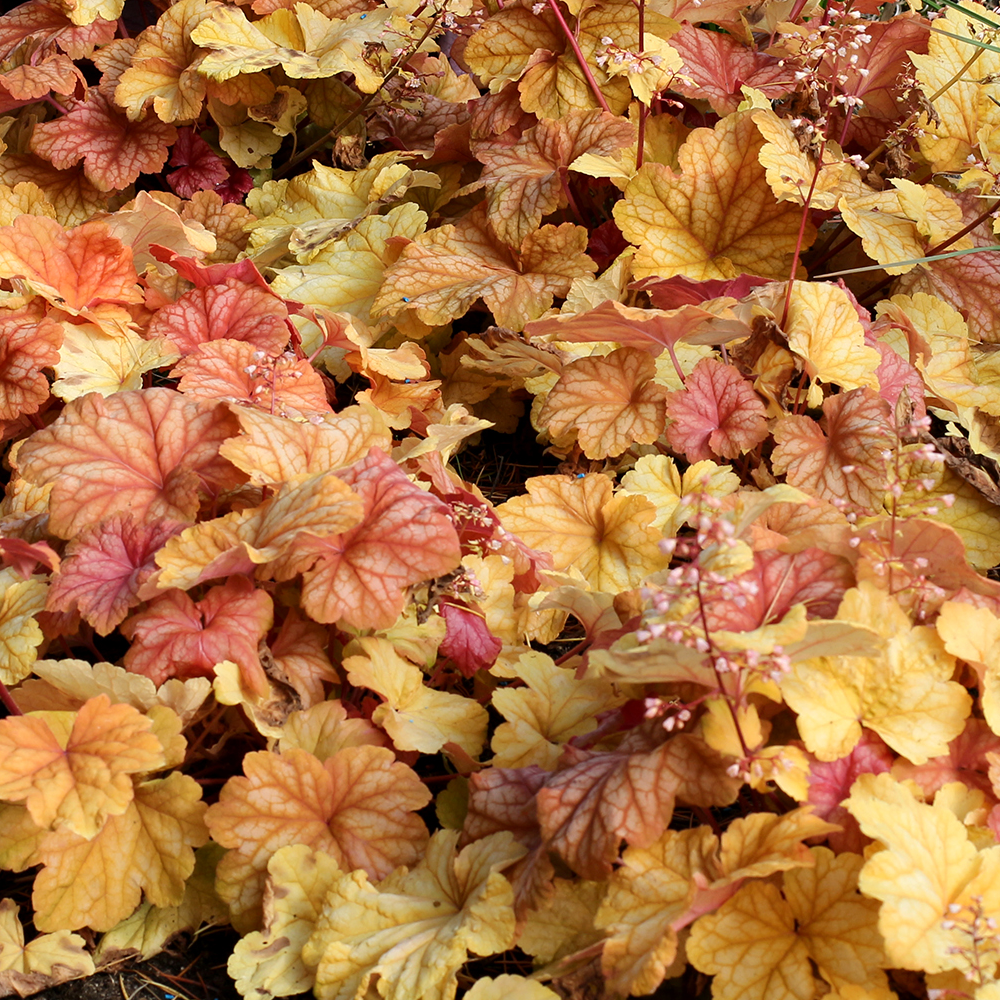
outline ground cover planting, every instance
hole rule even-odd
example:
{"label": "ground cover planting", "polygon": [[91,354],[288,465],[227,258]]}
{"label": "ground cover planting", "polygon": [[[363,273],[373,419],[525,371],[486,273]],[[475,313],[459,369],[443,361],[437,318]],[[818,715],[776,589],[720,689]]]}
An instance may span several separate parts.
{"label": "ground cover planting", "polygon": [[228,975],[247,1000],[313,994],[320,1000],[537,1000],[710,995],[718,1000],[998,1000],[1000,993],[1000,311],[1000,14],[972,0],[926,7],[827,0],[251,0],[32,0],[0,17],[0,427],[6,487],[0,510],[0,909],[0,995],[26,995],[152,956],[209,926],[232,927]]}

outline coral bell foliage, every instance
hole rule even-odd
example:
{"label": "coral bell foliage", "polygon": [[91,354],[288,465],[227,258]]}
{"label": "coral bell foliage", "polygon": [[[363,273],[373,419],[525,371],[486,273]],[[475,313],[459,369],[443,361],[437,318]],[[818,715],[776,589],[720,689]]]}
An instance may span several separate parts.
{"label": "coral bell foliage", "polygon": [[[227,968],[247,1000],[314,992],[320,1000],[547,1000],[707,989],[718,1000],[1000,998],[1000,582],[1000,236],[1000,15],[971,0],[931,9],[856,0],[251,0],[30,0],[0,18],[0,428],[5,474],[0,530],[0,868],[23,873],[0,905],[0,995],[23,994],[156,951],[205,925],[230,924],[240,936]],[[539,439],[534,477],[502,440]]]}

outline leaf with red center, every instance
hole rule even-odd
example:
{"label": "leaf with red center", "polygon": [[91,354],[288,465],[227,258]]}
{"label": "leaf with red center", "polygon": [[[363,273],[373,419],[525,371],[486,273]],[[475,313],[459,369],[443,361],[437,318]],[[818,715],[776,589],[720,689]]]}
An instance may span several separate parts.
{"label": "leaf with red center", "polygon": [[62,329],[59,324],[44,317],[37,310],[24,309],[0,312],[0,420],[13,420],[24,414],[35,413],[49,397],[49,382],[41,369],[53,367],[59,360],[59,350],[62,340]]}
{"label": "leaf with red center", "polygon": [[303,607],[314,620],[324,623],[342,621],[346,626],[369,629],[390,627],[404,607],[406,587],[451,572],[461,562],[460,544],[445,504],[411,483],[401,469],[379,449],[373,447],[368,457],[338,475],[364,502],[364,519],[359,526],[344,533],[323,538],[301,536],[293,542],[290,555],[279,562],[278,577],[283,580],[303,571]]}
{"label": "leaf with red center", "polygon": [[881,508],[886,488],[885,460],[881,456],[894,436],[889,419],[889,404],[870,389],[862,388],[829,397],[823,403],[825,431],[813,419],[803,416],[785,416],[778,421],[773,433],[777,446],[772,457],[772,468],[776,474],[785,474],[787,482],[821,499],[847,501],[851,509],[871,514]]}
{"label": "leaf with red center", "polygon": [[83,159],[85,176],[101,191],[123,190],[143,173],[158,173],[165,164],[170,146],[177,137],[176,129],[151,115],[141,121],[129,121],[124,111],[112,104],[100,89],[95,87],[90,89],[84,102],[60,118],[34,126],[30,145],[31,151],[48,160],[59,169],[68,169]]}
{"label": "leaf with red center", "polygon": [[502,648],[502,642],[490,632],[482,615],[466,606],[450,602],[444,604],[440,610],[448,629],[439,649],[439,654],[453,661],[465,677],[472,677],[481,669],[489,667],[494,663]]}
{"label": "leaf with red center", "polygon": [[898,760],[893,769],[893,776],[901,781],[912,779],[918,784],[929,801],[943,786],[951,782],[960,782],[970,789],[979,789],[992,798],[996,798],[996,791],[990,779],[987,755],[1000,753],[1000,737],[992,731],[986,721],[970,717],[963,732],[950,743],[946,755],[932,758],[920,766],[903,759]]}
{"label": "leaf with red center", "polygon": [[22,477],[37,486],[51,484],[49,530],[60,537],[71,538],[87,527],[119,512],[130,512],[137,520],[174,519],[192,521],[199,508],[199,492],[213,495],[244,482],[246,478],[218,453],[222,441],[239,433],[239,424],[223,405],[188,400],[169,388],[120,392],[106,398],[94,393],[68,403],[57,420],[25,441],[17,456]]}
{"label": "leaf with red center", "polygon": [[754,552],[754,568],[735,577],[724,586],[709,588],[706,609],[709,630],[752,631],[770,622],[780,621],[795,604],[804,603],[811,617],[827,619],[835,616],[845,592],[855,583],[853,569],[847,561],[819,548],[811,547],[792,554],[768,550]]}
{"label": "leaf with red center", "polygon": [[128,609],[139,604],[138,588],[157,568],[154,559],[156,552],[184,526],[180,522],[164,520],[137,522],[129,514],[118,514],[86,530],[70,542],[58,575],[54,577],[49,589],[46,608],[50,611],[71,612],[75,610],[101,635],[107,635],[126,618]]}
{"label": "leaf with red center", "polygon": [[68,830],[88,839],[97,835],[108,816],[124,814],[133,798],[133,774],[155,770],[164,764],[164,748],[152,731],[153,722],[130,705],[112,704],[106,694],[89,699],[77,712],[43,712],[0,720],[0,796],[7,801],[23,801],[37,826]]}
{"label": "leaf with red center", "polygon": [[716,114],[725,115],[736,111],[744,96],[741,89],[743,85],[755,88],[770,98],[780,98],[796,87],[792,68],[781,65],[778,60],[739,43],[731,35],[698,28],[691,24],[684,24],[681,29],[670,37],[670,45],[677,50],[683,61],[683,67],[671,87],[687,97],[708,100]]}
{"label": "leaf with red center", "polygon": [[363,869],[373,878],[383,878],[400,865],[411,865],[420,858],[428,834],[425,825],[416,814],[432,797],[415,773],[385,748],[365,745],[344,747],[322,763],[311,754],[299,749],[286,749],[280,754],[254,751],[243,758],[244,776],[232,777],[222,789],[218,803],[210,807],[206,819],[214,841],[230,849],[217,868],[217,889],[230,906],[235,926],[243,932],[258,926],[268,861],[279,848],[296,842],[330,854],[344,871]]}
{"label": "leaf with red center", "polygon": [[579,359],[566,366],[558,381],[548,394],[538,418],[554,437],[560,437],[576,429],[582,451],[588,458],[597,459],[617,456],[634,444],[653,444],[661,434],[665,420],[664,388],[653,381],[656,371],[655,360],[645,351],[629,347],[619,349],[604,357],[596,356]]}
{"label": "leaf with red center", "polygon": [[710,358],[703,358],[687,378],[684,389],[666,394],[666,411],[670,420],[666,432],[667,442],[673,451],[686,457],[690,463],[721,457],[733,458],[753,448],[767,437],[766,408],[750,384],[734,367]]}
{"label": "leaf with red center", "polygon": [[677,309],[686,304],[698,304],[707,300],[723,297],[742,299],[750,293],[753,288],[767,283],[767,279],[745,273],[734,279],[721,279],[695,280],[679,274],[667,279],[651,277],[633,283],[628,287],[646,291],[653,306],[658,309],[667,310]]}
{"label": "leaf with red center", "polygon": [[694,737],[682,733],[648,753],[593,753],[568,746],[564,751],[565,768],[550,777],[537,796],[538,816],[543,838],[577,874],[590,879],[604,879],[609,875],[623,838],[632,846],[649,847],[664,831],[670,822],[676,797],[702,807],[727,805],[735,801],[740,785],[739,779],[727,777],[724,758]]}
{"label": "leaf with red center", "polygon": [[184,355],[194,352],[203,344],[222,339],[246,342],[272,356],[281,352],[288,342],[287,309],[282,301],[269,291],[234,277],[228,277],[218,283],[196,288],[187,292],[176,301],[158,310],[151,321],[146,334],[147,338],[165,337]]}
{"label": "leaf with red center", "polygon": [[851,787],[860,774],[888,772],[896,759],[894,754],[876,733],[865,729],[852,751],[846,756],[830,762],[813,761],[810,766],[808,803],[813,806],[816,817],[842,825],[844,830],[830,834],[829,841],[834,850],[861,853],[868,840],[861,833],[858,822],[842,804],[849,796]]}
{"label": "leaf with red center", "polygon": [[66,231],[57,221],[40,216],[21,215],[9,226],[0,228],[0,278],[22,278],[32,290],[60,309],[73,315],[86,315],[88,310],[104,303],[126,305],[141,302],[143,297],[139,288],[131,251],[110,233],[106,224],[94,220]]}
{"label": "leaf with red center", "polygon": [[234,576],[221,586],[212,587],[201,601],[195,602],[183,591],[172,590],[151,601],[148,607],[123,623],[120,632],[133,643],[124,658],[124,665],[133,672],[149,676],[158,686],[171,677],[187,678],[200,676],[213,677],[213,667],[226,659],[238,663],[245,688],[261,696],[268,691],[268,682],[259,658],[258,646],[273,624],[273,605],[270,597],[244,576]]}
{"label": "leaf with red center", "polygon": [[292,353],[264,356],[251,342],[225,339],[210,341],[182,360],[170,373],[179,380],[178,389],[186,395],[204,399],[223,399],[244,405],[251,405],[281,416],[306,412],[331,412],[322,377],[306,358],[296,358]]}
{"label": "leaf with red center", "polygon": [[115,36],[117,25],[115,21],[98,18],[87,25],[79,26],[70,21],[64,8],[58,4],[34,0],[15,7],[0,19],[0,59],[6,59],[21,43],[30,38],[42,52],[51,52],[58,48],[74,59],[89,58],[96,47],[107,43]]}
{"label": "leaf with red center", "polygon": [[167,182],[172,190],[182,198],[189,198],[196,192],[202,190],[211,190],[229,179],[227,165],[192,128],[179,129],[177,140],[173,148],[169,166],[177,168],[166,175]]}
{"label": "leaf with red center", "polygon": [[[189,281],[197,288],[204,288],[225,282],[230,278],[245,284],[254,285],[271,296],[279,298],[270,287],[252,260],[247,258],[234,262],[221,262],[207,265],[196,258],[184,256],[167,247],[152,245],[150,250],[155,259],[172,267],[184,278]],[[286,302],[290,312],[295,303]]]}

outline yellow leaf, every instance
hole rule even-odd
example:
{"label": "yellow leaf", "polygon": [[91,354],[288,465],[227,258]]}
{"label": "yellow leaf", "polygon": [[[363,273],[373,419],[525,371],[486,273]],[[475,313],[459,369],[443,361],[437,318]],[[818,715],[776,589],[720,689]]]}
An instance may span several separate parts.
{"label": "yellow leaf", "polygon": [[[713,130],[699,128],[690,134],[679,152],[680,174],[660,164],[645,164],[626,189],[625,198],[615,206],[614,217],[625,238],[639,247],[632,266],[635,277],[683,275],[696,280],[734,277],[743,270],[775,279],[787,279],[799,232],[802,209],[792,204],[779,204],[766,183],[765,170],[757,159],[764,141],[748,112],[737,112],[722,119]],[[810,245],[815,231],[807,225],[802,247]]]}
{"label": "yellow leaf", "polygon": [[321,701],[305,710],[293,712],[281,730],[280,749],[296,748],[304,750],[323,762],[345,747],[366,745],[383,746],[386,742],[383,734],[364,718],[348,718],[346,710],[339,700]]}
{"label": "yellow leaf", "polygon": [[27,996],[73,979],[93,975],[95,971],[94,962],[81,936],[63,931],[37,936],[25,947],[23,929],[18,917],[18,907],[14,900],[7,898],[0,901],[0,991],[6,996],[13,992],[20,996]]}
{"label": "yellow leaf", "polygon": [[674,537],[683,525],[697,517],[700,498],[705,495],[721,499],[735,492],[739,487],[739,479],[729,466],[720,466],[709,460],[692,463],[681,475],[673,458],[660,455],[643,455],[622,479],[619,495],[644,497],[655,505],[657,512],[651,526],[662,529],[666,537]]}
{"label": "yellow leaf", "polygon": [[518,940],[518,947],[534,957],[538,962],[547,964],[587,948],[605,936],[595,926],[595,916],[607,889],[606,883],[584,880],[555,878],[552,895],[541,908],[530,910]]}
{"label": "yellow leaf", "polygon": [[147,341],[131,331],[127,331],[121,336],[111,336],[92,324],[62,323],[63,341],[60,351],[60,361],[53,367],[58,379],[52,386],[52,393],[69,402],[92,391],[107,396],[120,391],[142,389],[142,375],[148,371],[169,365],[178,360],[180,356],[165,337]]}
{"label": "yellow leaf", "polygon": [[239,940],[228,962],[227,970],[241,995],[249,1000],[266,1000],[271,997],[293,995],[311,990],[314,982],[314,972],[302,963],[301,953],[322,911],[325,898],[341,871],[335,859],[322,851],[315,851],[302,843],[279,849],[268,862],[268,887],[264,903],[264,930],[252,932]]}
{"label": "yellow leaf", "polygon": [[[423,683],[423,675],[419,667],[402,658],[388,640],[376,637],[355,639],[363,654],[345,657],[343,664],[353,685],[374,690],[386,700],[372,714],[373,722],[384,727],[399,750],[417,750],[423,753],[436,753],[448,742],[458,743],[472,758],[478,755],[485,740],[488,717],[485,709],[471,698],[433,689]],[[357,648],[352,644],[347,651]]]}
{"label": "yellow leaf", "polygon": [[48,587],[47,582],[40,578],[23,579],[13,567],[0,570],[0,587],[2,591],[0,598],[0,681],[7,685],[17,684],[31,673],[37,654],[37,648],[42,642],[44,637],[35,617],[45,606]]}
{"label": "yellow leaf", "polygon": [[158,906],[174,906],[182,901],[185,881],[195,868],[194,848],[207,843],[208,833],[203,820],[205,805],[201,800],[201,788],[194,779],[174,771],[165,779],[147,782],[136,787],[133,801],[122,815],[110,817],[96,837],[88,841],[67,830],[47,834],[39,849],[38,858],[44,866],[35,879],[33,895],[36,928],[46,931],[87,926],[99,931],[109,930],[135,910],[143,893],[148,901]]}
{"label": "yellow leaf", "polygon": [[586,254],[587,230],[567,223],[559,226],[547,225],[529,235],[518,250],[511,250],[490,232],[484,205],[478,205],[456,225],[448,225],[426,232],[405,247],[397,262],[386,269],[385,280],[370,310],[375,317],[410,311],[426,324],[441,325],[464,314],[480,296],[492,311],[498,324],[517,332],[529,321],[538,318],[551,304],[554,296],[565,296],[574,278],[593,273],[597,266]]}
{"label": "yellow leaf", "polygon": [[[218,8],[191,32],[191,39],[198,45],[213,51],[200,62],[199,72],[216,80],[225,81],[241,73],[250,73],[279,65],[287,76],[296,79],[326,78],[342,72],[353,73],[358,87],[365,93],[375,93],[384,79],[365,59],[365,46],[380,45],[394,13],[387,7],[353,14],[344,19],[329,18],[303,2],[290,9],[280,9],[251,24],[240,9]],[[393,34],[398,35],[400,28],[394,24]]]}
{"label": "yellow leaf", "polygon": [[198,74],[198,48],[190,39],[191,32],[211,14],[216,5],[205,0],[181,0],[162,14],[155,24],[145,29],[139,36],[138,45],[129,65],[122,74],[114,94],[116,103],[125,109],[131,121],[140,119],[150,101],[156,117],[165,122],[193,120],[199,116],[207,90],[205,78]]}
{"label": "yellow leaf", "polygon": [[16,217],[23,214],[43,215],[55,219],[56,211],[45,192],[36,183],[25,181],[12,186],[0,183],[0,226],[12,225]]}
{"label": "yellow leaf", "polygon": [[922,625],[911,629],[908,617],[893,598],[866,581],[844,596],[837,618],[871,628],[886,639],[885,650],[875,657],[826,657],[796,662],[780,683],[782,695],[798,716],[799,730],[807,748],[822,760],[831,761],[849,754],[860,737],[862,724],[878,733],[892,748],[916,764],[947,753],[947,744],[961,732],[972,705],[965,687],[952,681],[954,662],[935,630]]}
{"label": "yellow leaf", "polygon": [[941,607],[935,624],[948,652],[964,660],[977,669],[980,676],[980,699],[985,719],[994,732],[1000,732],[1000,620],[987,608],[978,608],[960,601],[946,601]]}
{"label": "yellow leaf", "polygon": [[754,111],[751,118],[767,141],[760,150],[759,161],[766,169],[766,179],[777,199],[804,205],[808,195],[810,206],[827,210],[836,209],[839,196],[864,194],[867,190],[856,168],[844,160],[843,153],[837,143],[828,141],[823,145],[821,163],[801,149],[796,135],[788,121],[777,117],[770,108],[770,102],[765,98],[767,109]]}
{"label": "yellow leaf", "polygon": [[[858,195],[846,195],[839,200],[839,207],[846,225],[862,239],[862,244],[867,255],[885,267],[886,272],[893,275],[911,272],[917,264],[889,265],[926,256],[927,248],[947,241],[964,227],[961,206],[942,190],[931,185],[920,186],[905,180],[893,179],[896,189]],[[949,243],[949,249],[966,249],[974,244],[966,237],[953,244]]]}
{"label": "yellow leaf", "polygon": [[371,307],[382,283],[386,267],[397,255],[387,242],[391,238],[414,239],[424,232],[427,216],[414,205],[408,203],[394,207],[386,216],[373,216],[363,219],[344,238],[331,241],[310,257],[309,263],[292,265],[278,270],[272,286],[279,295],[310,305],[347,313],[364,323],[370,322]]}
{"label": "yellow leaf", "polygon": [[[852,795],[843,803],[860,823],[863,832],[881,842],[887,849],[871,854],[860,874],[859,886],[866,896],[882,901],[879,923],[889,964],[893,967],[934,972],[969,968],[968,941],[956,916],[980,894],[986,913],[995,913],[1000,903],[1000,882],[997,878],[1000,847],[977,851],[964,825],[947,806],[919,803],[907,789],[886,774],[862,774],[852,787]],[[994,954],[988,964],[997,962]]]}
{"label": "yellow leaf", "polygon": [[578,570],[595,590],[616,594],[640,585],[648,575],[667,565],[669,558],[662,554],[658,546],[661,535],[651,524],[656,510],[645,498],[636,496],[612,496],[612,482],[604,475],[590,474],[580,479],[558,476],[535,477],[526,481],[528,495],[514,498],[498,507],[497,512],[506,527],[532,547],[553,553],[556,571]]}
{"label": "yellow leaf", "polygon": [[688,959],[699,971],[715,975],[713,997],[725,1000],[806,1000],[816,995],[821,985],[813,975],[811,962],[827,983],[882,987],[887,984],[881,967],[884,957],[876,928],[877,906],[857,893],[857,875],[863,859],[848,853],[835,857],[827,848],[812,848],[815,867],[794,869],[783,876],[784,897],[775,885],[765,881],[746,884],[714,914],[701,917],[694,925],[687,946]]}
{"label": "yellow leaf", "polygon": [[785,327],[789,349],[803,359],[805,371],[813,378],[838,385],[847,390],[866,386],[877,389],[878,381],[875,372],[881,362],[881,354],[875,349],[866,345],[864,332],[855,307],[846,290],[833,283],[794,281]]}
{"label": "yellow leaf", "polygon": [[981,127],[1000,125],[1000,110],[990,98],[1000,98],[1000,86],[995,82],[1000,71],[1000,54],[971,41],[990,30],[979,21],[968,16],[970,12],[996,25],[996,18],[989,8],[970,0],[963,13],[949,8],[929,37],[927,53],[912,53],[911,58],[917,69],[917,80],[927,99],[932,101],[936,115],[933,121],[924,113],[920,119],[920,152],[928,160],[932,172],[965,170],[968,165],[968,158],[978,153],[978,134]]}
{"label": "yellow leaf", "polygon": [[513,890],[500,871],[526,853],[509,832],[490,834],[455,854],[459,831],[440,831],[432,837],[423,860],[411,871],[400,869],[375,889],[361,870],[342,875],[330,887],[321,916],[302,954],[305,965],[316,968],[315,996],[320,1000],[345,1000],[364,997],[373,976],[378,975],[378,993],[386,1000],[448,1000],[455,994],[457,970],[465,963],[468,952],[485,957],[510,948],[514,940]]}
{"label": "yellow leaf", "polygon": [[523,653],[505,674],[524,681],[525,687],[499,688],[493,692],[492,704],[507,721],[496,728],[491,745],[495,755],[492,764],[496,767],[523,767],[535,765],[554,771],[562,750],[561,745],[573,737],[593,730],[597,724],[596,717],[600,712],[617,707],[625,698],[615,694],[611,682],[597,679],[577,680],[573,670],[556,666],[551,658],[540,652]]}
{"label": "yellow leaf", "polygon": [[465,995],[468,1000],[559,1000],[560,995],[539,982],[516,975],[506,974],[494,978],[479,978]]}

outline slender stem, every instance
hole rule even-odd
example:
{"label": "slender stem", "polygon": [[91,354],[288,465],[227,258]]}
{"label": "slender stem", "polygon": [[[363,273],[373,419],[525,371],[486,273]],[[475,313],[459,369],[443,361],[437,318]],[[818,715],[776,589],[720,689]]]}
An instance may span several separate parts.
{"label": "slender stem", "polygon": [[[636,171],[640,169],[643,163],[646,120],[649,108],[645,103],[640,100],[636,161]],[[645,0],[638,0],[638,43],[640,55],[644,50]]]}
{"label": "slender stem", "polygon": [[24,715],[14,700],[7,687],[0,681],[0,700],[7,709],[9,714],[19,716]]}
{"label": "slender stem", "polygon": [[803,208],[797,241],[788,283],[780,326],[784,329],[788,314],[795,277],[800,260],[805,229],[808,222],[809,210],[822,166],[823,156],[825,152],[826,140],[824,139],[818,152],[812,180],[807,194],[804,200]]}
{"label": "slender stem", "polygon": [[586,79],[598,103],[604,111],[610,114],[610,108],[599,87],[577,41],[564,18],[558,4],[558,0],[548,0],[549,7],[555,15]]}

